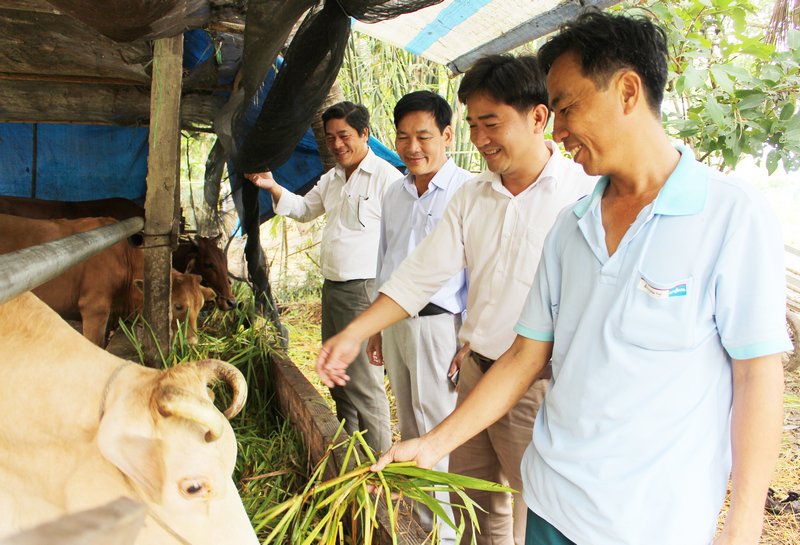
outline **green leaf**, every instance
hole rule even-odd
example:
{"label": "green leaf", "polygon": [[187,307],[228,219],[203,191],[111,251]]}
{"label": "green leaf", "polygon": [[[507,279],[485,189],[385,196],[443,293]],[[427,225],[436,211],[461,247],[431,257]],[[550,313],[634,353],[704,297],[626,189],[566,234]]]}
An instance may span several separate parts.
{"label": "green leaf", "polygon": [[767,64],[762,67],[760,77],[763,79],[774,84],[782,79],[783,74],[782,70],[778,67],[772,64]]}
{"label": "green leaf", "polygon": [[734,84],[730,77],[726,66],[722,65],[714,65],[709,68],[713,78],[721,89],[728,93],[734,93]]}
{"label": "green leaf", "polygon": [[790,49],[796,52],[800,49],[800,30],[790,30],[787,34],[787,42]]}
{"label": "green leaf", "polygon": [[793,102],[788,102],[790,103],[785,104],[781,110],[778,118],[782,121],[786,121],[790,119],[794,113],[795,109],[795,106]]}
{"label": "green leaf", "polygon": [[708,76],[708,71],[699,69],[689,66],[685,69],[684,76],[685,80],[684,83],[685,89],[692,89],[705,87]]}
{"label": "green leaf", "polygon": [[767,170],[769,175],[773,174],[777,168],[780,157],[780,153],[776,150],[771,150],[767,156],[766,162]]}
{"label": "green leaf", "polygon": [[713,96],[709,96],[705,106],[705,111],[716,125],[721,127],[726,125],[725,120],[725,114],[722,108]]}
{"label": "green leaf", "polygon": [[768,97],[764,93],[756,92],[743,97],[738,103],[737,105],[741,110],[757,107],[762,105]]}
{"label": "green leaf", "polygon": [[787,130],[784,136],[784,143],[788,146],[792,146],[797,147],[800,142],[800,129],[790,129],[792,130]]}

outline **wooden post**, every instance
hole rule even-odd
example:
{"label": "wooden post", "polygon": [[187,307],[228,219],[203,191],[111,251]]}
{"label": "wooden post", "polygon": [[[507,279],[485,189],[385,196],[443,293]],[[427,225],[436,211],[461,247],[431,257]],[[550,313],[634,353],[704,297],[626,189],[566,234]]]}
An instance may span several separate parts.
{"label": "wooden post", "polygon": [[144,273],[145,283],[143,318],[151,325],[153,335],[146,334],[142,340],[146,363],[152,367],[161,367],[161,354],[167,355],[170,345],[171,305],[171,285],[170,276],[172,247],[177,235],[175,195],[179,190],[180,104],[182,80],[183,35],[158,39],[154,42],[154,53],[152,79],[148,166],[144,237],[145,243]]}

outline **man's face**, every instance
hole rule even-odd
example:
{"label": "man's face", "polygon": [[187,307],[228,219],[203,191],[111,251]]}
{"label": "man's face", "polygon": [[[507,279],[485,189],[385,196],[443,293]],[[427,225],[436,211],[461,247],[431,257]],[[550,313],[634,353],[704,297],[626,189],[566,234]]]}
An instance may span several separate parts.
{"label": "man's face", "polygon": [[359,134],[353,127],[349,125],[345,119],[331,119],[326,122],[325,127],[326,145],[338,164],[347,170],[357,167],[367,154],[368,148],[368,132],[366,129],[363,134]]}
{"label": "man's face", "polygon": [[572,156],[574,161],[582,165],[586,173],[592,175],[611,174],[615,169],[616,162],[631,160],[619,154],[615,158],[614,151],[620,149],[615,143],[619,139],[622,126],[622,98],[616,84],[617,76],[612,77],[606,89],[598,89],[594,81],[584,76],[576,56],[572,53],[565,53],[554,62],[547,77],[547,86],[554,118],[553,137],[556,142],[563,142],[565,148]]}
{"label": "man's face", "polygon": [[509,105],[495,100],[485,94],[476,94],[466,99],[467,111],[467,119],[470,129],[470,139],[486,161],[489,170],[501,175],[514,173],[525,168],[533,155],[535,126],[533,108],[524,114]]}
{"label": "man's face", "polygon": [[397,126],[395,144],[397,152],[411,174],[417,177],[433,177],[447,160],[446,149],[452,141],[452,131],[450,126],[445,127],[444,132],[440,131],[431,112],[423,111],[414,111],[403,116]]}

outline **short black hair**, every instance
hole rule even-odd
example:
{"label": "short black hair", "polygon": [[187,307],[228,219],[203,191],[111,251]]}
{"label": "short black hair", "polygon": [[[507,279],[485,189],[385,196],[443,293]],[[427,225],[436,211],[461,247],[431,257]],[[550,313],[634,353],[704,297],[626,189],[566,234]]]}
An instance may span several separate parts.
{"label": "short black hair", "polygon": [[365,130],[369,130],[369,113],[365,106],[347,101],[342,101],[331,106],[324,111],[322,115],[323,127],[325,127],[328,121],[332,119],[344,119],[350,126],[356,130],[359,135],[363,134]]}
{"label": "short black hair", "polygon": [[544,44],[538,51],[538,57],[543,72],[547,74],[556,60],[566,53],[574,53],[579,60],[584,76],[592,79],[599,89],[607,88],[610,78],[621,69],[630,69],[637,73],[643,82],[648,103],[654,113],[659,116],[668,74],[668,57],[667,36],[664,29],[642,16],[613,15],[589,7],[573,20],[564,24],[558,33]]}
{"label": "short black hair", "polygon": [[535,57],[529,55],[516,57],[509,55],[490,55],[481,58],[465,73],[458,90],[458,99],[464,104],[473,95],[484,94],[496,101],[510,105],[522,114],[541,104],[549,108],[548,94],[544,75]]}
{"label": "short black hair", "polygon": [[412,92],[405,95],[396,103],[394,110],[394,123],[396,128],[404,116],[410,113],[418,111],[423,111],[431,113],[441,133],[446,127],[451,125],[452,121],[452,109],[446,100],[436,93],[426,90]]}

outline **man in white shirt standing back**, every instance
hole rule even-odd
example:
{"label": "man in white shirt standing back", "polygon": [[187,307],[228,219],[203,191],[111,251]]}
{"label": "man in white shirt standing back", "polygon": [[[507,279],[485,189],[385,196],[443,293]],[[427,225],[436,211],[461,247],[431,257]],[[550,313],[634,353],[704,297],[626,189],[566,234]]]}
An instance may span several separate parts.
{"label": "man in white shirt standing back", "polygon": [[[324,280],[322,292],[322,336],[323,342],[345,328],[352,319],[368,306],[375,291],[376,266],[383,198],[389,184],[400,177],[398,170],[388,162],[376,156],[368,146],[369,130],[369,113],[363,105],[344,101],[331,106],[322,115],[328,148],[334,156],[337,164],[320,178],[319,182],[304,196],[299,196],[280,186],[269,172],[246,174],[256,186],[271,192],[275,212],[305,223],[325,213],[327,217],[321,240],[321,267]],[[383,451],[391,445],[388,402],[384,388],[383,369],[369,365],[366,357],[365,346],[353,363],[351,384],[332,387],[331,394],[336,404],[338,418],[345,420],[345,431],[367,430],[366,441],[375,451]]]}
{"label": "man in white shirt standing back", "polygon": [[[466,319],[459,336],[461,341],[469,344],[471,352],[461,367],[458,391],[459,406],[492,364],[514,341],[513,327],[531,287],[546,235],[561,209],[591,191],[594,181],[580,167],[562,156],[554,143],[543,138],[550,112],[545,80],[535,58],[494,55],[479,60],[463,77],[458,93],[460,101],[466,104],[472,142],[486,160],[489,169],[467,184],[453,198],[439,224],[393,274],[372,306],[341,333],[324,344],[316,367],[325,384],[342,384],[347,381],[346,366],[356,357],[362,340],[423,308],[433,294],[456,273],[466,266],[469,284]],[[514,490],[522,490],[520,463],[525,449],[530,442],[534,418],[548,382],[541,380],[531,386],[523,397],[507,414],[450,454],[449,471],[509,484]],[[474,537],[479,545],[523,545],[527,510],[521,494],[512,495],[471,491],[471,496],[486,512],[476,511],[481,532]],[[464,535],[461,543],[470,543],[471,535]]]}
{"label": "man in white shirt standing back", "polygon": [[[381,237],[378,255],[377,285],[382,285],[399,265],[432,230],[442,217],[449,200],[473,174],[459,167],[445,154],[452,141],[452,110],[444,98],[430,91],[415,91],[402,97],[393,109],[396,129],[396,150],[408,169],[408,174],[391,185],[386,193],[381,223]],[[366,354],[374,365],[385,364],[396,402],[396,408],[401,436],[404,440],[419,437],[434,427],[454,410],[457,397],[454,386],[448,378],[449,366],[458,349],[457,337],[466,303],[466,273],[462,268],[436,292],[427,304],[412,317],[400,321],[370,338]],[[454,544],[456,532],[446,524],[439,524],[439,537],[442,544]],[[428,509],[421,507],[418,512],[421,525],[429,532],[432,528],[432,517]],[[448,460],[446,456],[433,469],[447,472]],[[446,493],[437,493],[443,503],[450,501]],[[443,505],[444,509],[452,516],[449,506]]]}

